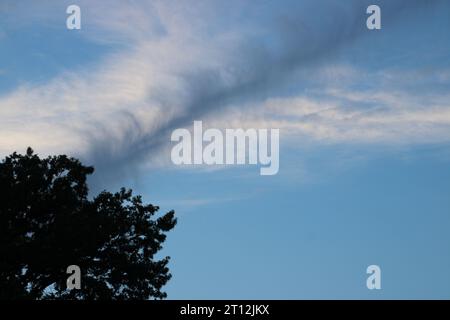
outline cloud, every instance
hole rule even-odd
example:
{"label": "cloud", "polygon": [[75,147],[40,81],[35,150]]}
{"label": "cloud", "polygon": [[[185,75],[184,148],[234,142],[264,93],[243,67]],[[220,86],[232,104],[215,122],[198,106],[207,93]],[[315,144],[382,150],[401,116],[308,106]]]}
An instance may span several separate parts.
{"label": "cloud", "polygon": [[[447,74],[446,70],[435,71],[422,86],[428,90],[426,95],[421,90],[411,91],[406,83],[412,79],[403,72],[398,73],[381,71],[368,76],[364,71],[345,66],[332,66],[318,71],[315,81],[321,84],[317,86],[310,84],[308,92],[284,97],[271,97],[260,103],[232,107],[219,117],[209,119],[208,126],[217,127],[281,128],[284,135],[298,142],[333,143],[376,144],[403,144],[446,143],[450,142],[450,93],[427,89],[433,86],[438,87],[448,83],[448,79],[443,75]],[[377,84],[376,86],[357,90],[353,88],[364,81]],[[332,80],[336,77],[341,80],[337,83]]]}
{"label": "cloud", "polygon": [[[110,53],[98,66],[65,72],[41,85],[25,84],[0,98],[0,145],[2,154],[31,145],[42,153],[64,152],[77,155],[96,165],[104,177],[133,172],[137,166],[159,158],[169,143],[170,132],[176,128],[190,125],[194,119],[215,119],[218,123],[231,120],[237,125],[259,125],[276,126],[293,135],[305,135],[314,139],[334,141],[390,141],[405,137],[414,137],[419,132],[429,133],[429,139],[440,138],[446,131],[441,125],[440,112],[447,114],[445,103],[434,103],[427,111],[415,102],[413,111],[397,106],[418,101],[406,98],[407,92],[387,93],[380,88],[369,91],[334,86],[333,80],[339,75],[360,80],[359,70],[336,65],[331,69],[329,61],[344,46],[367,34],[363,22],[366,2],[354,0],[344,4],[328,0],[319,5],[314,1],[256,4],[244,1],[197,1],[193,4],[182,1],[112,1],[106,3],[87,1],[80,2],[84,18],[82,34],[92,41],[117,45],[118,51]],[[387,18],[399,10],[417,8],[420,2],[383,1]],[[281,92],[292,81],[314,88],[310,94],[295,93],[288,97],[279,97]],[[323,69],[330,74],[320,86],[311,82],[312,74]],[[422,117],[428,118],[412,131],[403,129]],[[372,100],[380,109],[358,110]],[[48,13],[43,6],[39,10],[41,19]]]}
{"label": "cloud", "polygon": [[[244,197],[227,197],[222,196],[215,198],[199,198],[191,197],[188,199],[163,199],[158,202],[161,207],[184,207],[184,213],[196,210],[200,207],[202,207],[232,202],[241,201],[251,197],[250,196]],[[183,215],[183,213],[180,214]]]}

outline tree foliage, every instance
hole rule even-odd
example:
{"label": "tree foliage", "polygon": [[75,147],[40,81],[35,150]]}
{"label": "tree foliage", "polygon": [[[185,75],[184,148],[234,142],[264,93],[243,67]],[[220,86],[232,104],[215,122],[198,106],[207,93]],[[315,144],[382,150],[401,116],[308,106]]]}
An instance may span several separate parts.
{"label": "tree foliage", "polygon": [[[140,196],[133,196],[132,191],[123,189],[116,193],[104,191],[92,199],[88,198],[87,176],[93,173],[94,168],[83,166],[78,160],[62,155],[41,159],[29,147],[25,156],[14,153],[0,162],[0,299],[138,299],[165,298],[166,294],[160,290],[171,277],[168,267],[169,257],[156,259],[156,255],[166,238],[165,233],[174,228],[176,221],[173,210],[156,218],[158,207],[144,204]],[[68,290],[66,286],[66,268],[70,265],[78,265],[82,272],[82,289]]]}

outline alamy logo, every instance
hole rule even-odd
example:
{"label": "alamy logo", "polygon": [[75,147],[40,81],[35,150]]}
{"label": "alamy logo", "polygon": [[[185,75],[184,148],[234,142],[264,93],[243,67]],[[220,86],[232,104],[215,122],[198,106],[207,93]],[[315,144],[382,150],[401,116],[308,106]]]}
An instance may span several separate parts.
{"label": "alamy logo", "polygon": [[67,17],[66,22],[67,29],[72,30],[80,30],[81,28],[81,10],[79,6],[75,5],[71,5],[67,7],[66,12],[66,13],[70,15]]}
{"label": "alamy logo", "polygon": [[369,266],[368,266],[366,271],[370,276],[367,278],[366,285],[369,290],[373,290],[375,289],[380,290],[381,288],[381,268],[377,265],[371,265]]}
{"label": "alamy logo", "polygon": [[204,131],[202,121],[194,121],[193,136],[189,130],[181,128],[173,131],[171,137],[171,142],[179,142],[172,148],[171,155],[171,160],[176,165],[190,165],[194,164],[219,165],[240,165],[247,164],[254,165],[261,164],[260,175],[274,175],[278,173],[279,167],[279,129],[226,129],[224,135],[221,130],[211,128]]}
{"label": "alamy logo", "polygon": [[76,289],[81,289],[81,270],[79,266],[75,265],[71,265],[67,267],[66,273],[71,275],[66,280],[67,289],[71,290]]}
{"label": "alamy logo", "polygon": [[371,14],[370,15],[367,19],[366,24],[368,29],[371,30],[380,30],[381,28],[381,8],[377,5],[371,5],[366,9],[367,14]]}

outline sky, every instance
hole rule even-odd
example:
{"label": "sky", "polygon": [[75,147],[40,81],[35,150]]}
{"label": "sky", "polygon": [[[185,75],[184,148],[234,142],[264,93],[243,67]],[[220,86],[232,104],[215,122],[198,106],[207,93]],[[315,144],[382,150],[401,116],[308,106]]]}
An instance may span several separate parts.
{"label": "sky", "polygon": [[[0,153],[3,157],[15,151],[24,152],[29,145],[41,156],[68,153],[97,169],[90,181],[91,193],[128,186],[143,197],[144,201],[161,206],[161,211],[176,210],[179,225],[169,234],[162,254],[171,256],[170,268],[173,276],[166,287],[169,299],[450,299],[450,42],[450,2],[443,0],[418,1],[383,0],[274,0],[107,1],[69,0],[0,0]],[[261,176],[257,166],[175,166],[171,161],[171,133],[178,128],[192,128],[195,119],[210,128],[276,128],[280,130],[280,167],[277,175]],[[81,30],[66,29],[66,8],[74,3],[81,8]],[[381,8],[381,30],[368,30],[366,8],[373,3]],[[381,290],[369,290],[366,286],[368,265],[378,265],[381,270]]]}

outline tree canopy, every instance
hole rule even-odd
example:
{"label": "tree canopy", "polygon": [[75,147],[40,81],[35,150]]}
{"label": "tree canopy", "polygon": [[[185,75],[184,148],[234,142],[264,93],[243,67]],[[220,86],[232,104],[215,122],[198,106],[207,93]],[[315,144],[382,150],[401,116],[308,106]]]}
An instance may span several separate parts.
{"label": "tree canopy", "polygon": [[[166,293],[161,290],[171,277],[168,267],[169,257],[155,258],[166,238],[166,233],[174,228],[176,221],[173,210],[157,217],[158,206],[143,203],[141,196],[133,196],[132,191],[123,188],[115,193],[104,191],[94,197],[88,197],[87,177],[94,172],[94,168],[82,165],[79,160],[62,155],[49,157],[42,159],[29,147],[25,155],[14,153],[0,162],[0,299],[99,299],[116,300],[166,298]],[[69,265],[78,265],[81,270],[81,289],[67,289],[66,282],[69,275],[65,271]]]}

